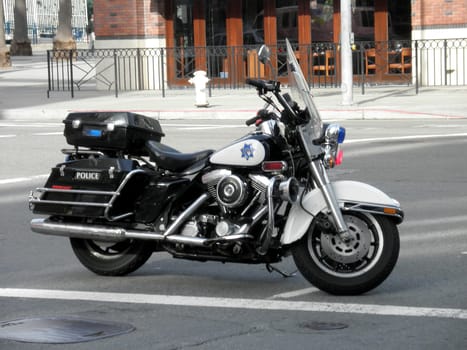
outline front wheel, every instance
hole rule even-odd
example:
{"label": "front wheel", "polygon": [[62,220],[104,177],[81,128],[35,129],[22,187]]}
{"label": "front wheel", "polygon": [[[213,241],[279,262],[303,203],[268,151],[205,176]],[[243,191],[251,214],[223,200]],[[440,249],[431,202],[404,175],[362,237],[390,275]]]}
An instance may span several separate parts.
{"label": "front wheel", "polygon": [[122,276],[133,272],[143,265],[150,257],[153,251],[152,246],[145,241],[127,240],[116,243],[103,242],[92,240],[74,238],[70,238],[71,245],[75,254],[79,260],[84,266],[98,275],[113,276]]}
{"label": "front wheel", "polygon": [[389,217],[367,213],[347,212],[343,216],[349,230],[354,235],[355,240],[349,244],[345,244],[337,235],[321,231],[317,225],[311,224],[306,235],[292,247],[292,254],[298,269],[307,280],[318,288],[331,294],[340,295],[355,295],[364,293],[376,287],[386,279],[394,267],[397,261],[400,247],[398,229],[394,222]]}

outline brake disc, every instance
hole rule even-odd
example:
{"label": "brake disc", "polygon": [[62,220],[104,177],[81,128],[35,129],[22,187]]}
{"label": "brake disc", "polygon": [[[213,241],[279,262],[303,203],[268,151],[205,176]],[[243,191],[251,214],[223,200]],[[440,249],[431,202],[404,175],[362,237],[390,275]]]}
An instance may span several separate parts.
{"label": "brake disc", "polygon": [[357,217],[356,216],[344,216],[348,229],[355,238],[352,242],[348,243],[343,242],[338,235],[325,233],[321,233],[321,246],[323,255],[327,256],[333,260],[340,263],[347,264],[353,263],[359,261],[368,254],[371,244],[372,233],[365,221],[364,221]]}

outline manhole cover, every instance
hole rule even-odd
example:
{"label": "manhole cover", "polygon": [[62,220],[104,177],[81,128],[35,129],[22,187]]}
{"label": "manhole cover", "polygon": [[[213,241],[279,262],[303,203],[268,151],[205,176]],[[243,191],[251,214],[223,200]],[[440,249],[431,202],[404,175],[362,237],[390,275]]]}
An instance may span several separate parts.
{"label": "manhole cover", "polygon": [[311,322],[300,323],[299,327],[304,329],[319,330],[337,330],[347,328],[348,326],[347,324],[341,323],[320,322],[313,321]]}
{"label": "manhole cover", "polygon": [[86,342],[127,333],[131,332],[136,329],[132,325],[105,321],[100,321],[68,316],[69,317],[51,317],[23,319],[4,322],[0,322],[0,338],[21,342],[58,344],[69,343]]}

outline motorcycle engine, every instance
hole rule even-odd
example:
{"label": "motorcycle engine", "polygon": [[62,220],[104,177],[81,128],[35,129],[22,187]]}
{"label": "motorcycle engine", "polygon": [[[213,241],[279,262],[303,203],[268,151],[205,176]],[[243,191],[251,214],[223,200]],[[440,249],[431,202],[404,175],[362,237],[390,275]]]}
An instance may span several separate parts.
{"label": "motorcycle engine", "polygon": [[246,177],[239,174],[233,174],[231,170],[225,169],[217,169],[203,175],[202,181],[207,187],[210,193],[220,206],[222,214],[218,218],[216,222],[212,221],[215,234],[217,237],[229,235],[235,232],[241,226],[240,222],[248,216],[248,212],[255,211],[266,202],[266,192],[270,179],[265,176],[254,174],[250,174]]}
{"label": "motorcycle engine", "polygon": [[261,198],[263,201],[268,186],[269,180],[266,176],[256,175],[250,175],[246,178],[240,175],[232,174],[231,170],[223,169],[217,169],[203,175],[202,182],[207,185],[210,193],[216,199],[218,203],[225,207],[230,209],[242,207],[248,199],[250,194],[254,191],[260,192],[262,194]]}
{"label": "motorcycle engine", "polygon": [[245,202],[248,197],[248,189],[246,181],[237,175],[229,175],[224,177],[218,182],[216,192],[218,202],[228,208],[236,208],[242,206]]}

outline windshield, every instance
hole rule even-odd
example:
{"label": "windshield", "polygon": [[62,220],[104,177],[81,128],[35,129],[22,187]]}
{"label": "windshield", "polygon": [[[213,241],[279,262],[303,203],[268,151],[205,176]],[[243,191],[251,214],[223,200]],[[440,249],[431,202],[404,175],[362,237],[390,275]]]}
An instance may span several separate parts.
{"label": "windshield", "polygon": [[312,99],[311,92],[295,56],[294,51],[288,39],[286,39],[287,55],[287,66],[288,70],[289,86],[292,98],[296,101],[301,108],[306,110],[310,118],[310,128],[309,132],[312,140],[319,138],[322,133],[322,121],[319,113]]}

